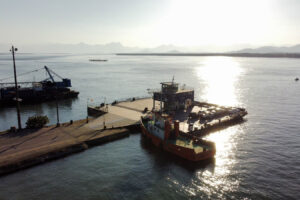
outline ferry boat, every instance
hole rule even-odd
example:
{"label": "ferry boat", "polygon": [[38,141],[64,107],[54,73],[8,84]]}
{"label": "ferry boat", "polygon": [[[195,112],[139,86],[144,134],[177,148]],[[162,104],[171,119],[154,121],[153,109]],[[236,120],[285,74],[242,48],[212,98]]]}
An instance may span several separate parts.
{"label": "ferry boat", "polygon": [[[157,147],[190,161],[199,161],[213,158],[216,152],[215,144],[213,142],[205,140],[202,136],[210,129],[233,121],[240,120],[248,113],[244,108],[227,107],[219,106],[218,105],[194,101],[194,90],[192,89],[180,88],[178,83],[173,82],[165,82],[161,83],[161,91],[153,92],[153,109],[140,119],[140,123],[143,137],[149,140]],[[160,108],[156,109],[156,104],[157,100],[160,104]]]}
{"label": "ferry boat", "polygon": [[159,114],[153,112],[152,115],[148,115],[148,116],[141,119],[141,128],[143,136],[149,139],[155,146],[163,148],[164,150],[174,154],[182,158],[186,159],[190,161],[198,161],[208,159],[214,157],[216,150],[214,142],[206,141],[201,139],[197,140],[185,137],[179,135],[179,121],[175,121],[174,126],[169,119],[163,117]]}

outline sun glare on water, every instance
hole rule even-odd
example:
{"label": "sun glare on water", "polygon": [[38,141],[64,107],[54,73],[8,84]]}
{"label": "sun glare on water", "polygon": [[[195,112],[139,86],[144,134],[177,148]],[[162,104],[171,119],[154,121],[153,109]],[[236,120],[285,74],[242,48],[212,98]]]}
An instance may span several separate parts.
{"label": "sun glare on water", "polygon": [[[215,161],[213,162],[203,170],[200,169],[195,172],[194,176],[189,183],[181,183],[179,179],[174,178],[169,180],[175,185],[181,189],[178,190],[192,197],[196,197],[204,193],[208,197],[218,197],[218,199],[227,199],[228,193],[235,192],[239,189],[242,180],[238,173],[237,158],[236,160],[237,154],[238,143],[244,133],[243,126],[236,125],[211,133],[204,138],[215,143],[216,149]],[[215,103],[220,105],[233,106],[239,105],[239,91],[237,90],[239,81],[244,72],[244,70],[234,58],[228,57],[204,57],[194,69],[199,81],[199,85],[205,86],[201,91],[195,93],[199,96],[200,101],[206,101],[210,103]]]}
{"label": "sun glare on water", "polygon": [[202,173],[198,173],[198,179],[205,183],[201,191],[206,191],[207,195],[217,194],[223,198],[223,195],[230,191],[234,191],[238,189],[240,182],[239,176],[235,176],[236,154],[237,139],[243,132],[242,128],[235,126],[236,127],[231,127],[221,131],[208,135],[207,138],[209,140],[215,142],[217,151],[215,157],[215,164],[213,172],[206,170]]}
{"label": "sun glare on water", "polygon": [[[215,157],[215,166],[213,172],[206,170],[198,174],[198,179],[205,184],[201,184],[200,190],[209,195],[218,194],[222,199],[224,194],[229,191],[233,191],[237,189],[240,182],[238,177],[234,178],[230,177],[235,173],[234,168],[236,161],[235,157],[236,151],[237,139],[243,133],[243,129],[239,126],[235,126],[207,135],[208,140],[215,142],[217,151]],[[201,98],[210,103],[214,103],[222,105],[234,106],[239,104],[239,92],[237,88],[238,81],[241,76],[243,71],[238,62],[236,62],[234,58],[226,57],[207,57],[196,69],[197,75],[201,83],[205,85],[204,91],[200,92]]]}
{"label": "sun glare on water", "polygon": [[202,63],[200,63],[200,66],[196,68],[196,72],[199,79],[205,86],[204,91],[201,91],[200,98],[211,103],[214,103],[222,105],[233,106],[238,104],[238,92],[235,87],[238,79],[242,72],[242,70],[237,62],[235,62],[232,58],[226,57],[209,57]]}

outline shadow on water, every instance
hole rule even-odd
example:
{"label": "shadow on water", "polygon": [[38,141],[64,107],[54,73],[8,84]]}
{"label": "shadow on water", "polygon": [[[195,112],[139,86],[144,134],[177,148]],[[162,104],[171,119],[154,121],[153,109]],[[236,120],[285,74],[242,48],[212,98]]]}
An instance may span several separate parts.
{"label": "shadow on water", "polygon": [[226,129],[227,128],[237,125],[241,125],[248,121],[247,119],[241,118],[242,119],[232,120],[234,121],[229,121],[225,123],[208,128],[204,131],[199,134],[200,135],[196,134],[194,135],[197,136],[203,137],[213,133],[221,131]]}
{"label": "shadow on water", "polygon": [[[55,100],[51,101],[37,103],[33,103],[35,102],[23,104],[21,102],[21,110],[24,111],[38,110],[42,110],[44,105],[45,106],[49,108],[57,107],[56,106],[56,101]],[[71,108],[73,103],[79,101],[78,97],[74,97],[76,98],[62,99],[64,100],[58,100],[58,103],[60,107]],[[7,104],[9,105],[4,105],[0,106],[0,111],[7,109],[15,108],[15,104]]]}
{"label": "shadow on water", "polygon": [[[72,108],[72,105],[73,103],[78,101],[79,100],[78,97],[74,97],[76,98],[71,98],[62,100],[58,100],[58,104],[60,107],[71,108]],[[56,107],[56,101],[48,101],[50,102],[45,102],[44,105],[46,105],[48,107],[53,108],[51,107]]]}
{"label": "shadow on water", "polygon": [[213,158],[197,162],[188,161],[173,154],[165,151],[163,151],[163,149],[155,147],[151,142],[142,137],[141,136],[140,142],[142,149],[154,158],[155,163],[160,166],[176,165],[181,167],[191,172],[194,172],[200,169],[208,169],[213,172],[215,167],[215,158]]}
{"label": "shadow on water", "polygon": [[[28,118],[29,117],[39,115],[44,115],[48,116],[50,123],[51,124],[56,123],[56,101],[48,101],[48,102],[32,104],[21,104],[20,108],[21,112],[22,126],[25,127],[26,125],[25,123]],[[11,126],[15,126],[17,125],[16,118],[16,109],[15,105],[10,106],[6,106],[0,105],[0,114],[1,118],[0,125],[0,131],[6,130],[10,128]],[[69,113],[75,108],[73,104],[78,104],[79,98],[71,98],[69,99],[60,100],[58,101],[59,111],[60,117],[62,121],[68,121],[70,120]]]}

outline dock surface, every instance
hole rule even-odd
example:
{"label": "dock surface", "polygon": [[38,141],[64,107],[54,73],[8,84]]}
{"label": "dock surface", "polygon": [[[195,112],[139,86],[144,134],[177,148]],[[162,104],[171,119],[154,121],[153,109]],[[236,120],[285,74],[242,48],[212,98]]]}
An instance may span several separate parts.
{"label": "dock surface", "polygon": [[109,105],[108,109],[108,113],[94,119],[89,119],[88,124],[86,120],[87,119],[76,121],[72,124],[68,123],[61,124],[60,128],[55,126],[55,125],[36,130],[25,129],[19,132],[13,133],[7,131],[0,134],[0,176],[8,173],[61,157],[65,156],[69,154],[85,150],[92,146],[93,146],[128,136],[130,131],[130,127],[136,126],[142,114],[145,107],[151,108],[153,103],[151,98],[147,99],[142,99],[129,102],[121,102],[115,105]]}

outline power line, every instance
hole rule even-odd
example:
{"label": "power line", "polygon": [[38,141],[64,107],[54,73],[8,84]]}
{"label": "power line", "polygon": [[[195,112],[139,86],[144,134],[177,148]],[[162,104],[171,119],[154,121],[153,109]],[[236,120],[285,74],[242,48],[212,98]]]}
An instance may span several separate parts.
{"label": "power line", "polygon": [[[18,75],[18,76],[22,76],[30,73],[39,71],[40,70],[45,68],[39,68],[41,69],[37,69],[32,71],[26,72],[19,74]],[[14,76],[10,76],[10,77],[0,79],[0,82],[4,81],[2,80],[7,80],[13,78],[14,78]]]}

